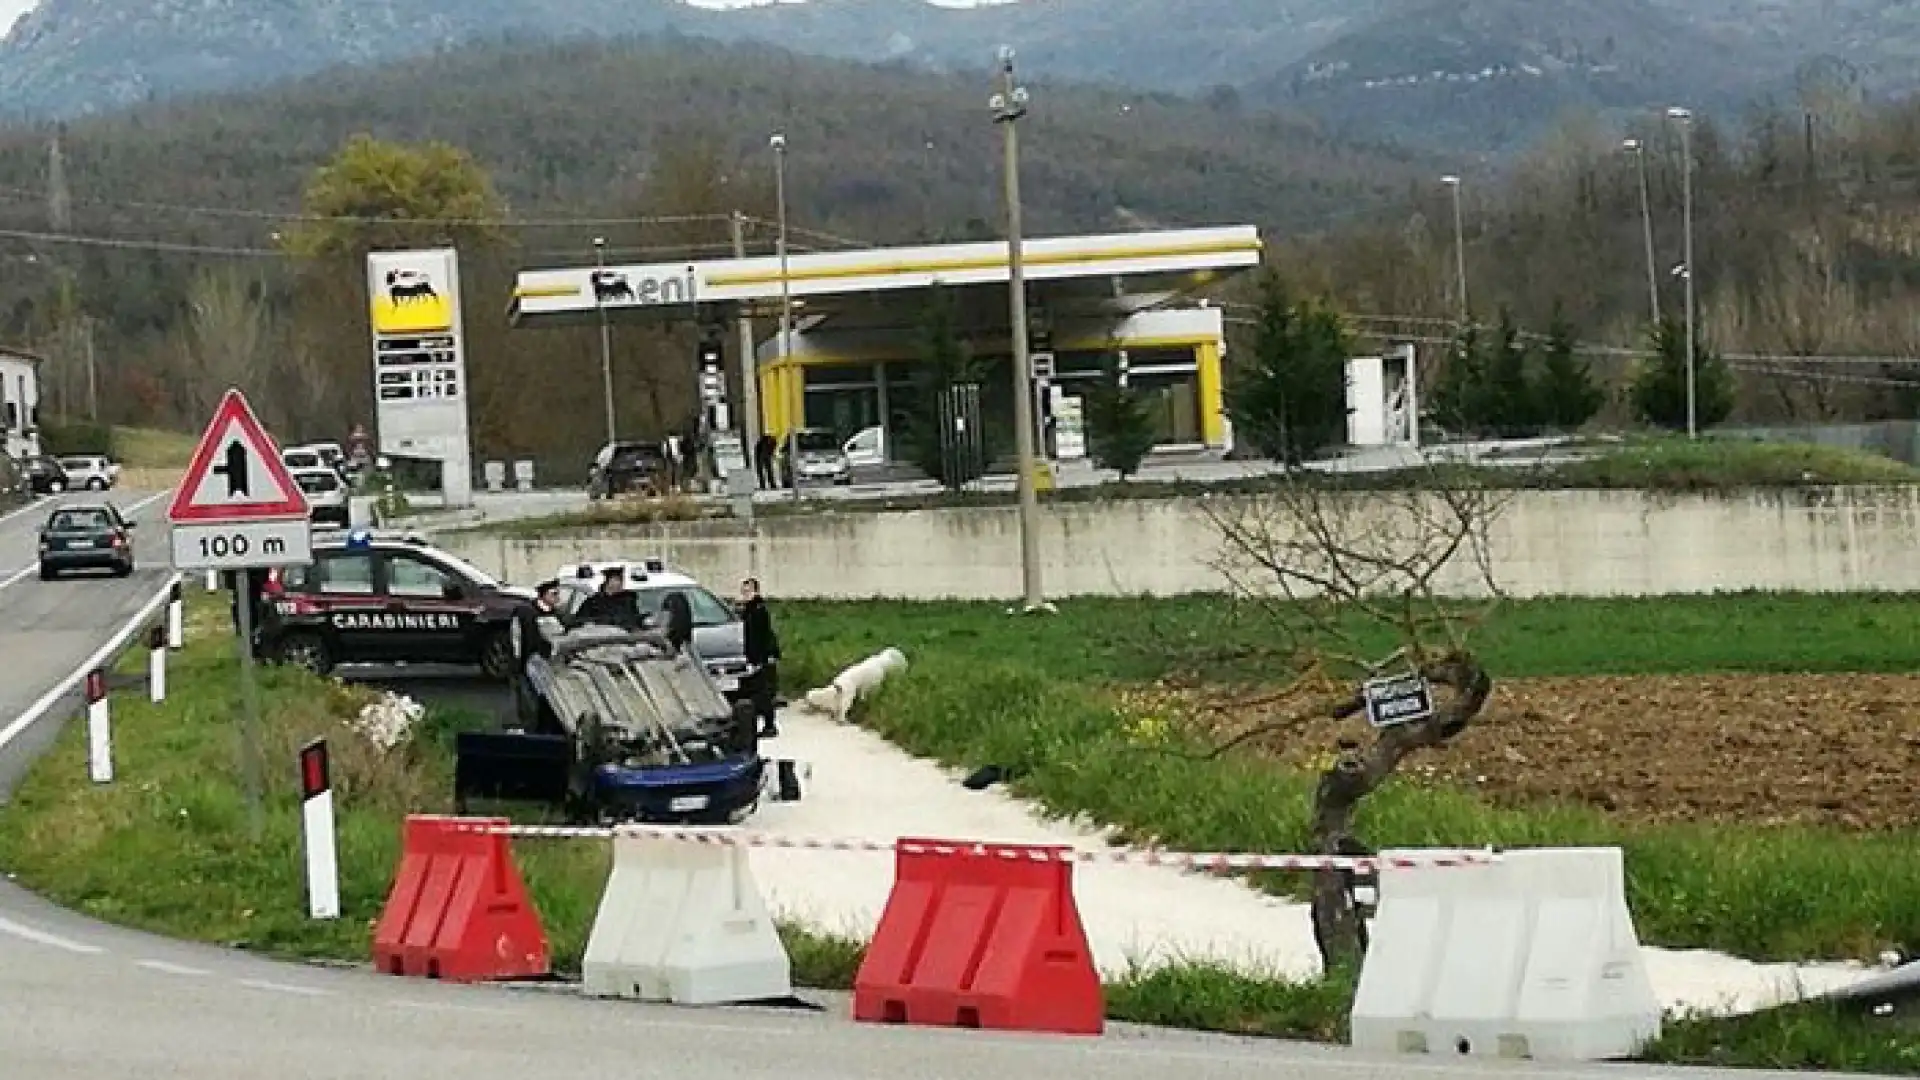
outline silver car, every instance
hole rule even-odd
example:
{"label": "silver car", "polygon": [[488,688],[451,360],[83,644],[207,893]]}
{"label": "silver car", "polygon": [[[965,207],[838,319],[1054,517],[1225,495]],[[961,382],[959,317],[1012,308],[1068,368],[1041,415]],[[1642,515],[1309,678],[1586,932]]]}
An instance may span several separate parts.
{"label": "silver car", "polygon": [[314,523],[347,528],[351,525],[348,491],[339,474],[328,466],[321,465],[312,467],[291,469],[291,474],[304,493],[310,509],[310,518]]}
{"label": "silver car", "polygon": [[103,455],[75,455],[58,458],[68,488],[102,491],[112,488],[117,481],[121,467]]}

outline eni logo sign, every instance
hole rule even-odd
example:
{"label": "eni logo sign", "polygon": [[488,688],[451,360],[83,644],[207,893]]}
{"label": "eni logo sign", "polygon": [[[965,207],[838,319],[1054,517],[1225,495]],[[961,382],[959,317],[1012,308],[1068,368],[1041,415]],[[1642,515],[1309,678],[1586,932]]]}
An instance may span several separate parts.
{"label": "eni logo sign", "polygon": [[588,277],[596,306],[629,305],[650,306],[694,303],[697,295],[697,279],[692,267],[683,271],[668,273],[634,272],[612,269],[596,269]]}

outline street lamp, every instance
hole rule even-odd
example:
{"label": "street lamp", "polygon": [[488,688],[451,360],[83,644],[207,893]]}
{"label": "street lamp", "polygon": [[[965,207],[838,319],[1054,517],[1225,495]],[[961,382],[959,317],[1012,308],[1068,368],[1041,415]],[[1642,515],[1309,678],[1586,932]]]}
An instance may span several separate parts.
{"label": "street lamp", "polygon": [[[779,339],[777,354],[782,372],[787,370],[792,330],[792,304],[790,288],[787,204],[785,174],[787,140],[784,133],[776,132],[768,140],[774,155],[777,210],[777,251],[780,265],[781,307],[778,329]],[[800,500],[800,478],[794,451],[796,431],[800,425],[790,415],[787,436],[787,466],[791,479],[792,499]],[[804,422],[804,389],[803,385],[799,420]]]}
{"label": "street lamp", "polygon": [[1679,122],[1682,142],[1683,170],[1684,265],[1686,354],[1685,366],[1688,438],[1697,438],[1696,357],[1696,272],[1694,246],[1691,134],[1692,110],[1673,106],[1667,110],[1667,118]]}
{"label": "street lamp", "polygon": [[1622,149],[1634,155],[1637,164],[1639,191],[1643,225],[1646,265],[1652,323],[1657,326],[1660,320],[1660,305],[1653,229],[1651,216],[1648,177],[1644,143],[1635,138],[1623,140]]}
{"label": "street lamp", "polygon": [[1035,477],[1034,385],[1029,347],[1024,275],[1017,121],[1026,114],[1029,98],[1025,88],[1015,84],[1013,48],[1003,45],[999,50],[1000,90],[988,100],[993,119],[1004,132],[1004,180],[1007,224],[1014,407],[1024,606],[1029,611],[1044,609],[1038,541],[1038,507]]}
{"label": "street lamp", "polygon": [[1454,221],[1457,281],[1460,309],[1460,315],[1462,326],[1470,321],[1467,276],[1464,254],[1464,235],[1461,188],[1461,178],[1456,175],[1442,176],[1441,181],[1451,189]]}
{"label": "street lamp", "polygon": [[[603,372],[603,390],[605,401],[606,438],[609,446],[617,440],[616,416],[611,349],[611,329],[604,301],[598,303],[601,357]],[[604,237],[594,237],[592,243],[595,250],[596,267],[602,271],[605,267],[605,249],[606,241]]]}

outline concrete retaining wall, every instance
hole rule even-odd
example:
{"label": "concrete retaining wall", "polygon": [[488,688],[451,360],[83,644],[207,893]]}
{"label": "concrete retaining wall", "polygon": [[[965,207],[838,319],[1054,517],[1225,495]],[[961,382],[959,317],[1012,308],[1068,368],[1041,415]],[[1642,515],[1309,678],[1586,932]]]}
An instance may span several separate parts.
{"label": "concrete retaining wall", "polygon": [[[1730,495],[1664,495],[1627,491],[1520,492],[1512,495],[1488,529],[1495,579],[1509,595],[1627,596],[1736,590],[1871,591],[1920,589],[1920,489],[1815,489]],[[794,598],[1006,599],[1021,593],[1017,512],[1008,507],[885,513],[837,513],[763,518],[753,532],[733,521],[582,531],[541,537],[476,533],[442,535],[442,546],[515,583],[533,583],[571,561],[659,556],[728,593],[740,577],[757,574],[770,595]],[[1041,546],[1047,595],[1168,595],[1223,590],[1217,531],[1199,501],[1180,499],[1043,505]],[[1462,563],[1443,576],[1450,592],[1476,592],[1479,576]],[[1213,498],[1215,512],[1232,501]]]}

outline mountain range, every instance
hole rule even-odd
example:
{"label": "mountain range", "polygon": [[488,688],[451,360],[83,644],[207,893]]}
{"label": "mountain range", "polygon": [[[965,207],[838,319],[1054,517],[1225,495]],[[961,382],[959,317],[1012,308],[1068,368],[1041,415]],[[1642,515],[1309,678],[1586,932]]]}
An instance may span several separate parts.
{"label": "mountain range", "polygon": [[45,0],[0,42],[0,114],[21,118],[80,115],[156,99],[252,87],[341,65],[404,61],[476,43],[679,35],[771,44],[797,53],[946,72],[985,71],[1000,43],[1015,45],[1023,74],[1037,85],[1067,80],[1112,84],[1145,92],[1203,96],[1232,107],[1286,107],[1358,137],[1497,152],[1523,145],[1570,109],[1612,114],[1683,102],[1701,109],[1733,110],[1761,97],[1792,100],[1812,73],[1850,93],[1904,93],[1920,84],[1920,5],[1907,0],[1027,0],[969,8],[940,7],[917,0],[814,0],[716,11],[675,0]]}

